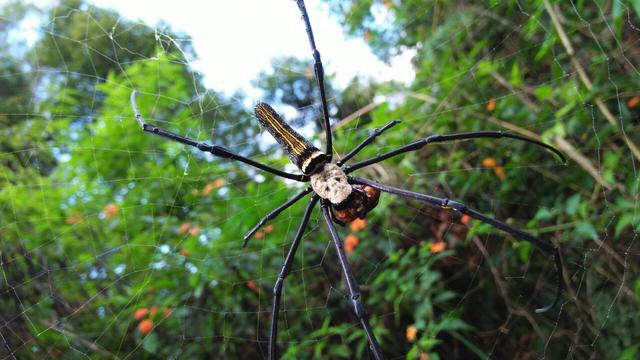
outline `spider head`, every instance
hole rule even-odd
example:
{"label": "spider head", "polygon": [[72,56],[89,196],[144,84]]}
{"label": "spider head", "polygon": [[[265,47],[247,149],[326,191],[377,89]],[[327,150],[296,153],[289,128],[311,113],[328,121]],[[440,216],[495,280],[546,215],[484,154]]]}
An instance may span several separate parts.
{"label": "spider head", "polygon": [[333,206],[333,212],[335,219],[343,223],[347,223],[353,221],[357,218],[364,219],[369,211],[370,211],[377,206],[380,195],[380,190],[379,190],[367,185],[357,184],[351,184],[352,192],[346,200],[339,204]]}

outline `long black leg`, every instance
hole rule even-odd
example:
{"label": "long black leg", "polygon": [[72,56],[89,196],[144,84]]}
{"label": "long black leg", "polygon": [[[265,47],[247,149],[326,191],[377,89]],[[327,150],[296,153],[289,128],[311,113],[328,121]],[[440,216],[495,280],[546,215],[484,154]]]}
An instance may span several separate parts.
{"label": "long black leg", "polygon": [[297,4],[301,12],[303,21],[304,21],[314,60],[314,69],[320,91],[326,139],[326,150],[325,152],[328,157],[327,162],[331,162],[333,152],[332,149],[332,136],[325,90],[324,81],[324,72],[322,63],[320,53],[316,47],[314,36],[307,11],[303,0],[297,0]]}
{"label": "long black leg", "polygon": [[399,120],[392,120],[386,124],[381,128],[376,129],[371,132],[368,137],[336,163],[337,166],[341,166],[349,160],[365,147],[374,141],[375,138],[380,135],[384,132],[400,122]]}
{"label": "long black leg", "polygon": [[285,279],[290,273],[294,258],[310,216],[319,198],[317,195],[314,195],[309,202],[295,236],[275,284],[273,290],[273,303],[269,342],[269,359],[275,360],[277,356],[277,330],[279,310],[283,284]]}
{"label": "long black leg", "polygon": [[209,152],[216,156],[239,161],[281,177],[301,182],[309,181],[309,177],[304,175],[299,175],[285,172],[266,165],[232,152],[224,147],[216,145],[211,145],[193,140],[163,129],[153,125],[146,123],[138,108],[136,103],[137,91],[133,91],[130,98],[131,103],[136,119],[143,130],[187,145],[192,146],[203,152]]}
{"label": "long black leg", "polygon": [[557,285],[555,297],[552,303],[545,307],[536,309],[535,313],[543,313],[548,311],[553,308],[558,304],[564,284],[561,273],[562,269],[562,259],[559,249],[556,245],[518,229],[510,226],[503,222],[487,216],[459,202],[452,200],[414,192],[378,183],[368,179],[357,177],[351,177],[350,181],[371,186],[385,192],[417,200],[447,209],[451,209],[467,215],[513,235],[518,238],[528,241],[547,253],[553,255],[555,263],[557,279]]}
{"label": "long black leg", "polygon": [[250,238],[256,233],[258,229],[268,221],[276,217],[283,211],[301,199],[313,190],[309,187],[278,207],[270,212],[259,221],[250,231],[245,234],[243,242],[243,247],[246,247]]}
{"label": "long black leg", "polygon": [[360,298],[360,292],[358,284],[352,272],[343,248],[343,244],[331,219],[330,211],[329,207],[330,205],[327,201],[323,201],[321,207],[324,218],[334,243],[350,295],[355,314],[362,326],[365,332],[372,351],[376,359],[380,360],[384,358],[377,340],[372,330],[365,313],[363,305]]}
{"label": "long black leg", "polygon": [[403,153],[417,150],[430,143],[446,142],[450,141],[480,138],[510,138],[519,140],[543,147],[553,152],[561,159],[563,163],[567,161],[560,151],[549,145],[538,141],[517,135],[500,131],[480,131],[478,132],[471,132],[443,135],[432,135],[399,148],[366,160],[348,166],[344,169],[347,174],[358,169],[372,164],[377,163],[392,157]]}

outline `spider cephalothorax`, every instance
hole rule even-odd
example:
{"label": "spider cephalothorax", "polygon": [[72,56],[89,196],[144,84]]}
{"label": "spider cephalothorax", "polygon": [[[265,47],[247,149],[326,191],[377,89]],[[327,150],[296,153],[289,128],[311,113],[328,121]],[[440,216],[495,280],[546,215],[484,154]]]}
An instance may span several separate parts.
{"label": "spider cephalothorax", "polygon": [[343,245],[334,223],[343,224],[366,216],[377,204],[381,191],[421,202],[470,217],[507,233],[521,240],[526,240],[554,258],[557,278],[555,297],[548,306],[537,309],[537,313],[547,312],[559,303],[563,286],[561,256],[558,246],[475,210],[458,201],[420,193],[394,187],[361,177],[347,176],[354,171],[405,153],[415,151],[429,144],[481,138],[510,138],[543,147],[553,152],[564,161],[563,155],[550,145],[519,135],[498,131],[479,131],[440,135],[431,135],[370,158],[348,165],[344,165],[362,149],[373,142],[375,138],[399,122],[395,120],[375,130],[358,145],[336,162],[332,164],[332,135],[324,86],[323,67],[319,52],[316,47],[307,11],[303,0],[296,0],[304,22],[314,61],[314,68],[320,92],[326,147],[325,153],[319,150],[287,124],[270,106],[264,103],[258,103],[255,108],[256,117],[284,149],[292,161],[303,174],[295,174],[283,171],[236,153],[220,145],[211,145],[176,134],[145,122],[136,105],[136,92],[131,93],[131,104],[138,122],[143,130],[194,147],[203,152],[209,152],[218,157],[239,161],[282,178],[305,183],[310,182],[310,186],[264,216],[244,237],[244,245],[265,223],[308,195],[312,194],[274,286],[268,349],[269,359],[275,359],[277,355],[278,318],[284,281],[291,271],[295,255],[313,210],[319,201],[323,217],[336,250],[354,312],[367,337],[373,357],[383,359],[383,353],[365,313],[358,284],[349,264]]}

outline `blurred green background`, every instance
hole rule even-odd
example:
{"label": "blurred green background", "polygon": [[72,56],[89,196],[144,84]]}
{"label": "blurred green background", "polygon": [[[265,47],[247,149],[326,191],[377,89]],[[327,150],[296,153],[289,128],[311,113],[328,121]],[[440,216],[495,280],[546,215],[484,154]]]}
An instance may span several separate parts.
{"label": "blurred green background", "polygon": [[[386,355],[392,359],[513,358],[636,359],[640,351],[639,205],[640,167],[640,1],[372,1],[328,1],[332,13],[344,26],[346,36],[362,37],[381,60],[412,49],[416,78],[409,86],[355,78],[345,89],[332,86],[331,68],[327,76],[335,151],[344,155],[373,129],[395,118],[403,121],[356,157],[360,160],[431,134],[481,130],[503,130],[540,139],[561,149],[570,161],[565,165],[543,149],[510,140],[481,140],[434,145],[361,170],[356,174],[415,191],[453,198],[561,246],[564,257],[563,277],[568,285],[559,307],[542,316],[532,311],[552,300],[556,280],[552,259],[530,245],[486,225],[417,203],[386,195],[365,222],[339,229],[349,239],[350,261],[360,283],[366,310]],[[234,162],[219,160],[138,130],[128,101],[132,90],[140,91],[138,106],[149,121],[179,133],[222,145],[282,169],[289,161],[277,148],[255,140],[262,132],[247,105],[262,100],[300,110],[290,123],[319,130],[319,98],[309,59],[279,58],[255,80],[266,96],[249,100],[241,91],[231,97],[206,88],[184,56],[195,55],[187,34],[176,33],[166,26],[149,27],[77,0],[63,0],[53,7],[37,8],[14,1],[0,8],[0,354],[3,359],[262,358],[266,356],[272,288],[306,201],[284,212],[242,249],[242,237],[261,217],[297,192],[297,186]],[[284,289],[278,346],[283,358],[369,358],[366,339],[355,318],[328,234],[316,210]],[[9,34],[33,13],[46,19],[35,43],[28,45],[14,42]],[[301,20],[289,18],[295,31],[304,31]],[[364,107],[361,116],[349,116]]]}

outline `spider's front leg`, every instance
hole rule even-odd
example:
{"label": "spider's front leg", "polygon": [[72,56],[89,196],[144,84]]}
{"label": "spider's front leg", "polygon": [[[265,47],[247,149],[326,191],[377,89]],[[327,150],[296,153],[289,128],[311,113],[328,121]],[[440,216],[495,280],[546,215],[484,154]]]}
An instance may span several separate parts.
{"label": "spider's front leg", "polygon": [[288,173],[261,163],[233,152],[219,145],[212,145],[201,142],[185,137],[150,124],[145,121],[138,108],[136,103],[137,91],[133,91],[130,97],[130,102],[136,118],[139,124],[144,131],[182,143],[186,145],[194,147],[203,152],[209,152],[215,156],[239,161],[275,175],[300,182],[304,182],[308,181],[308,176],[304,175],[299,175]]}

